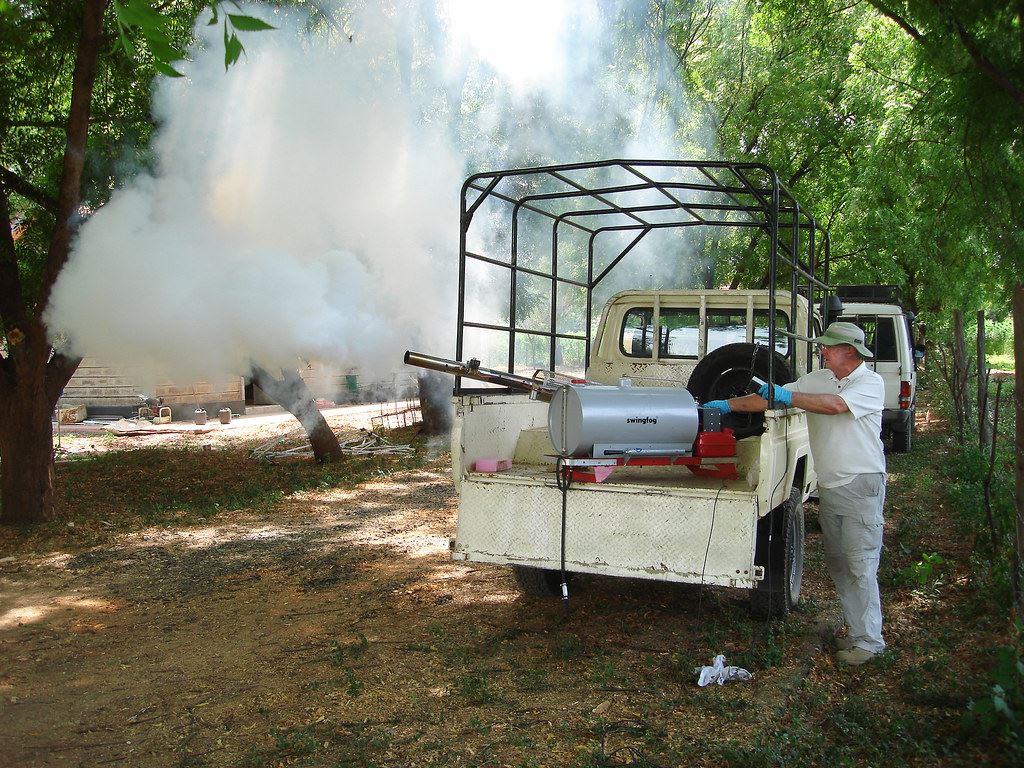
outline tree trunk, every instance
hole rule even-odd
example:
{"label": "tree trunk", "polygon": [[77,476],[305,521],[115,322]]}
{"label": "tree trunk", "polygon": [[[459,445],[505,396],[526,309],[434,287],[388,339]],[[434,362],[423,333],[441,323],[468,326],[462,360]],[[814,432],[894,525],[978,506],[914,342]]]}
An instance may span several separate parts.
{"label": "tree trunk", "polygon": [[51,414],[60,393],[80,362],[59,354],[52,356],[46,327],[42,321],[53,285],[68,257],[78,211],[98,53],[102,38],[103,16],[109,0],[89,0],[82,4],[81,30],[73,75],[71,98],[67,121],[67,139],[58,194],[56,220],[34,302],[22,283],[11,229],[7,191],[0,192],[0,210],[9,227],[0,237],[0,322],[6,333],[6,355],[0,355],[0,523],[29,524],[51,520],[54,514],[54,471]]}
{"label": "tree trunk", "polygon": [[315,461],[324,463],[343,459],[343,454],[337,437],[316,405],[314,397],[297,371],[282,369],[280,379],[276,378],[260,366],[252,364],[252,381],[270,397],[296,417],[306,432],[312,448]]}
{"label": "tree trunk", "polygon": [[709,253],[704,264],[703,284],[705,289],[710,290],[715,287],[715,270],[719,254],[719,237],[715,234],[711,240]]}
{"label": "tree trunk", "polygon": [[977,364],[977,409],[979,436],[979,449],[984,453],[989,447],[992,438],[987,411],[988,401],[988,371],[986,359],[985,317],[983,309],[977,312],[977,334],[976,338]]}
{"label": "tree trunk", "polygon": [[1021,587],[1024,563],[1024,386],[1021,381],[1024,370],[1024,285],[1017,283],[1014,290],[1013,309],[1015,373],[1014,392],[1016,425],[1015,430],[1015,459],[1016,481],[1015,506],[1016,530],[1013,576],[1014,594],[1018,617],[1024,616],[1024,591]]}
{"label": "tree trunk", "polygon": [[44,522],[54,517],[54,467],[51,416],[52,409],[45,394],[44,368],[37,365],[33,371],[27,366],[20,366],[17,385],[11,388],[3,399],[0,416],[0,518],[4,524],[24,525]]}
{"label": "tree trunk", "polygon": [[417,376],[422,424],[422,433],[429,436],[447,434],[451,428],[452,420],[452,404],[451,399],[452,389],[449,377],[435,372],[424,372]]}
{"label": "tree trunk", "polygon": [[958,309],[953,309],[953,370],[951,379],[952,387],[952,395],[957,425],[957,435],[960,446],[964,446],[966,437],[968,405],[968,386],[969,376],[967,365],[966,345],[963,318],[962,312]]}

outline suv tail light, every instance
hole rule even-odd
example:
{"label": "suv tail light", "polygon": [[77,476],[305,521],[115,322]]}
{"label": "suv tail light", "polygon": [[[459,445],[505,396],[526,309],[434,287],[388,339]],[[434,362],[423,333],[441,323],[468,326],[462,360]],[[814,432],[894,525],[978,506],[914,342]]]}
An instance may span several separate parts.
{"label": "suv tail light", "polygon": [[900,387],[899,402],[900,409],[906,410],[910,408],[911,402],[911,383],[908,381],[901,381]]}

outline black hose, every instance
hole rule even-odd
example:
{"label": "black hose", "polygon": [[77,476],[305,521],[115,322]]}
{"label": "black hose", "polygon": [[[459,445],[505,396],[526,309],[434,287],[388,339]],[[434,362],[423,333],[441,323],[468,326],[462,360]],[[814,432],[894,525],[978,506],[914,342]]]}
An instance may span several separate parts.
{"label": "black hose", "polygon": [[571,468],[565,468],[564,457],[559,457],[556,462],[556,483],[562,495],[561,517],[560,554],[560,576],[562,605],[566,616],[568,615],[569,605],[568,601],[569,596],[566,569],[565,568],[567,505],[567,495],[571,482]]}

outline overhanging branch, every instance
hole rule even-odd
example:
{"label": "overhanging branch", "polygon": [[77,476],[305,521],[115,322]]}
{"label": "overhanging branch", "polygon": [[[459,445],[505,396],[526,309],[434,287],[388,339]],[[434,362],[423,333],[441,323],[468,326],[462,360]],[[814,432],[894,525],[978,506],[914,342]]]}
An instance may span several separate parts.
{"label": "overhanging branch", "polygon": [[878,0],[868,0],[871,5],[882,14],[887,17],[898,25],[914,39],[923,45],[927,45],[927,41],[924,35],[905,19],[894,11]]}
{"label": "overhanging branch", "polygon": [[51,213],[56,213],[58,208],[58,201],[50,195],[36,187],[14,172],[4,167],[0,167],[0,180],[5,188],[39,205]]}
{"label": "overhanging branch", "polygon": [[1018,106],[1024,108],[1024,90],[1010,78],[1006,72],[998,67],[982,52],[975,39],[957,18],[951,18],[950,22],[953,26],[964,47],[980,71],[1016,102]]}

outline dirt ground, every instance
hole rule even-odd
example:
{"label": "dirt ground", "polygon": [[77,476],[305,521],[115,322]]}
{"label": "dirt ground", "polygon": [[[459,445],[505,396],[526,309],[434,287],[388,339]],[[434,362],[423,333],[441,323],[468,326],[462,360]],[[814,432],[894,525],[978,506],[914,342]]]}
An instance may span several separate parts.
{"label": "dirt ground", "polygon": [[[834,624],[838,611],[821,563],[820,536],[810,515],[802,611],[772,626],[748,619],[743,593],[646,582],[582,577],[574,583],[568,618],[558,602],[520,596],[508,569],[452,562],[448,554],[458,503],[444,454],[423,466],[349,489],[327,489],[293,494],[267,511],[222,513],[199,525],[163,526],[112,535],[97,547],[52,546],[0,557],[0,760],[5,766],[101,766],[640,765],[723,764],[707,745],[727,737],[753,738],[780,716],[810,680],[821,696],[874,696],[898,670],[841,670],[822,648],[820,625]],[[755,672],[752,682],[700,690],[694,683],[693,666],[708,663],[717,652]],[[281,419],[199,435],[178,435],[165,441],[224,440],[283,433],[292,425]],[[890,643],[911,643],[916,607],[891,605]],[[121,449],[154,440],[152,436],[106,439],[99,436],[70,439],[81,450]],[[955,724],[962,700],[927,715],[928,729]]]}

